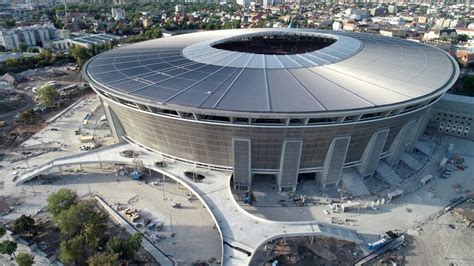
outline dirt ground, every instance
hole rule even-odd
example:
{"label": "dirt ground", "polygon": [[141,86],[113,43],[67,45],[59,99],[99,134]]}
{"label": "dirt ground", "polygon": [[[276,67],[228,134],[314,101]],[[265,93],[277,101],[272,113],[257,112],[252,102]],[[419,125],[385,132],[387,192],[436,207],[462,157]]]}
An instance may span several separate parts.
{"label": "dirt ground", "polygon": [[[72,70],[66,66],[50,67],[40,68],[34,71],[29,70],[16,75],[23,77],[22,81],[17,84],[11,84],[4,90],[0,90],[0,121],[5,121],[6,126],[0,129],[0,153],[6,152],[10,149],[14,148],[28,139],[33,135],[42,129],[45,125],[40,123],[38,124],[25,125],[16,121],[18,115],[34,106],[33,100],[36,94],[30,88],[42,86],[45,82],[54,81],[59,85],[63,87],[73,84],[79,84],[83,82],[80,70]],[[44,121],[53,116],[65,108],[71,103],[78,99],[80,95],[75,95],[59,108],[53,111],[49,111],[42,113],[38,113],[38,121]],[[7,101],[4,99],[9,98],[19,98],[15,101],[11,100]],[[84,91],[84,94],[92,93]]]}
{"label": "dirt ground", "polygon": [[278,265],[351,265],[359,259],[363,257],[363,253],[359,246],[351,242],[324,237],[314,237],[312,240],[311,237],[293,237],[295,238],[278,239],[256,251],[254,259],[249,265],[261,265],[270,266],[273,262],[278,261]]}
{"label": "dirt ground", "polygon": [[399,265],[474,265],[474,253],[472,250],[472,244],[474,240],[474,229],[468,219],[466,219],[456,213],[471,214],[474,212],[474,203],[472,200],[464,203],[453,210],[422,226],[418,230],[414,229],[408,231],[408,236],[401,248],[393,251],[380,259],[372,265],[387,265],[386,262],[394,261],[398,260]]}

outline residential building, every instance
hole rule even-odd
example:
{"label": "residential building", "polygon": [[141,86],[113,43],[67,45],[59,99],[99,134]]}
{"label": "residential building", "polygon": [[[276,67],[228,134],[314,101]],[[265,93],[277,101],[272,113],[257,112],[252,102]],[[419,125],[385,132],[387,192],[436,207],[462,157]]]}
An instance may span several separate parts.
{"label": "residential building", "polygon": [[29,47],[32,46],[43,46],[47,42],[58,37],[58,31],[53,24],[46,24],[44,25],[36,25],[25,27],[20,27],[8,30],[0,31],[0,45],[4,47],[7,50],[11,50],[15,48],[19,48],[21,43]]}
{"label": "residential building", "polygon": [[121,20],[125,19],[125,12],[123,8],[112,8],[111,11],[112,17],[116,20]]}

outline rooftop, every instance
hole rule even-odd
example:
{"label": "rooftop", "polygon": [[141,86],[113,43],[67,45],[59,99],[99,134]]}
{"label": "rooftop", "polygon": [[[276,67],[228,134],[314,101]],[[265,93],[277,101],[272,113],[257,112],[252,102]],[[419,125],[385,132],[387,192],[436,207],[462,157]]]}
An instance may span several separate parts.
{"label": "rooftop", "polygon": [[76,42],[78,42],[88,44],[94,44],[108,42],[122,38],[122,37],[110,34],[90,34],[92,35],[88,35],[79,37],[72,39]]}
{"label": "rooftop", "polygon": [[118,48],[99,55],[89,61],[84,69],[86,78],[96,87],[121,97],[162,105],[224,111],[276,113],[306,113],[363,109],[400,104],[411,104],[418,100],[424,100],[443,94],[455,81],[459,71],[452,58],[439,49],[418,43],[396,38],[390,38],[376,35],[305,29],[243,29],[200,32],[153,40]]}

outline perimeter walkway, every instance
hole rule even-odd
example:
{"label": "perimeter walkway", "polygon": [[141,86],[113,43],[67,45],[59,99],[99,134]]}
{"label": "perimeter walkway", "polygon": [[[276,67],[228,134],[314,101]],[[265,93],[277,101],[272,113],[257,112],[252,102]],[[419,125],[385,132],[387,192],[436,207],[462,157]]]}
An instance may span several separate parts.
{"label": "perimeter walkway", "polygon": [[17,182],[18,185],[31,179],[39,174],[65,166],[98,163],[122,163],[133,164],[133,159],[125,158],[119,155],[120,151],[140,149],[141,153],[138,159],[142,161],[145,167],[160,173],[177,181],[190,190],[201,200],[208,210],[217,226],[223,241],[222,251],[223,249],[222,265],[247,265],[250,261],[255,250],[268,241],[282,237],[319,235],[351,241],[358,243],[364,242],[355,230],[315,221],[295,222],[281,222],[271,221],[254,216],[243,210],[233,197],[230,188],[230,182],[231,172],[199,169],[200,173],[206,177],[200,182],[195,182],[183,176],[184,171],[194,170],[194,166],[167,160],[168,166],[160,169],[154,165],[156,161],[163,161],[162,156],[147,151],[130,144],[117,144],[112,146],[89,152],[56,159],[29,171],[21,174]]}

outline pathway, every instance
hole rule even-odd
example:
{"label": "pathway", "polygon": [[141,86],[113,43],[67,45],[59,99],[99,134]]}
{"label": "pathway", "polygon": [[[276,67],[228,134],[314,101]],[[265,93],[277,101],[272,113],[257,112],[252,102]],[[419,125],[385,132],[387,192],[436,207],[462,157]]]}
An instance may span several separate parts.
{"label": "pathway", "polygon": [[[222,265],[247,265],[250,261],[255,250],[268,241],[282,237],[319,235],[361,243],[362,239],[355,230],[316,221],[292,222],[283,222],[271,221],[257,217],[245,211],[234,199],[229,186],[230,182],[231,172],[200,169],[199,172],[205,176],[204,180],[197,183],[183,176],[184,171],[194,170],[193,166],[177,162],[168,162],[168,167],[160,168],[154,166],[154,162],[163,160],[162,156],[141,149],[139,159],[143,161],[144,166],[155,171],[163,174],[177,181],[190,190],[201,200],[208,210],[216,223],[223,241],[222,248],[223,252]],[[42,173],[65,166],[99,163],[124,163],[133,164],[133,160],[119,155],[120,151],[129,150],[136,150],[140,148],[129,144],[117,144],[89,152],[56,159],[49,162],[27,172],[21,173],[17,186]]]}

